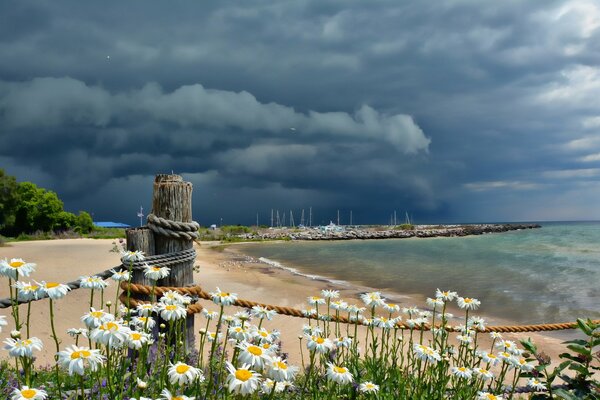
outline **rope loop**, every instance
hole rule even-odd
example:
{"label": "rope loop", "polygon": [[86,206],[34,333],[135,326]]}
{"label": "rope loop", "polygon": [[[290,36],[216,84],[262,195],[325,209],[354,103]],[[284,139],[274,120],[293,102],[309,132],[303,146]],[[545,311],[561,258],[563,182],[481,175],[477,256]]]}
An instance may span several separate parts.
{"label": "rope loop", "polygon": [[163,236],[183,240],[194,240],[199,238],[198,230],[200,226],[196,221],[188,222],[179,222],[159,217],[151,213],[147,217],[147,226],[155,233]]}

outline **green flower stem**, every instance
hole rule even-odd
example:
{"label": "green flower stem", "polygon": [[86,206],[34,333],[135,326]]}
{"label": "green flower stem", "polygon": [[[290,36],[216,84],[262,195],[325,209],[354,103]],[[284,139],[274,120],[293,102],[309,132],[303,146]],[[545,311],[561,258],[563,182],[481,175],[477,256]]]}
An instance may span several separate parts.
{"label": "green flower stem", "polygon": [[[60,351],[60,346],[58,338],[56,332],[54,321],[54,313],[53,300],[49,298],[50,310],[50,318],[52,334],[52,337],[55,343],[56,349],[56,353]],[[54,354],[56,355],[54,356],[55,362],[55,368],[57,385],[59,393],[60,398],[62,398],[62,393],[58,362],[58,354]]]}

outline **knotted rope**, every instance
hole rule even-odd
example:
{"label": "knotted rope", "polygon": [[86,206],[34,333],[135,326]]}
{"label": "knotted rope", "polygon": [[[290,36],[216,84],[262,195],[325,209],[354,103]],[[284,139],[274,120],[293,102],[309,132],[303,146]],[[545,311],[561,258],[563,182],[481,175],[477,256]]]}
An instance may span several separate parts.
{"label": "knotted rope", "polygon": [[181,222],[165,219],[152,214],[147,215],[147,226],[155,233],[164,236],[182,240],[194,240],[199,238],[198,230],[200,226],[196,221],[188,222]]}
{"label": "knotted rope", "polygon": [[[128,288],[131,293],[141,294],[151,296],[154,288],[154,295],[158,298],[162,296],[165,292],[172,291],[206,300],[212,300],[212,296],[198,285],[186,287],[174,287],[168,286],[154,287],[145,285],[121,282],[120,286],[125,292]],[[577,322],[569,322],[565,323],[524,325],[499,325],[486,327],[485,332],[497,332],[508,333],[529,332],[552,331],[572,329],[577,329]],[[273,305],[241,299],[237,299],[232,305],[245,308],[251,308],[255,306],[260,306],[270,310],[274,310],[279,314],[295,317],[310,319],[317,319],[312,315],[308,315],[302,310],[296,308]],[[147,302],[131,298],[128,300],[124,291],[119,299],[125,304],[132,308]],[[347,316],[326,316],[329,320],[344,323],[357,323],[360,325],[368,325],[368,323],[359,320],[358,322],[349,320]],[[419,325],[411,327],[404,323],[398,321],[397,326],[400,329],[408,329],[428,331],[431,330],[431,326],[427,324]],[[188,305],[187,312],[190,315],[201,312],[203,307],[199,304]],[[455,331],[454,327],[445,327],[450,331]],[[600,320],[595,320],[594,323],[600,323]],[[442,327],[437,324],[436,328]]]}

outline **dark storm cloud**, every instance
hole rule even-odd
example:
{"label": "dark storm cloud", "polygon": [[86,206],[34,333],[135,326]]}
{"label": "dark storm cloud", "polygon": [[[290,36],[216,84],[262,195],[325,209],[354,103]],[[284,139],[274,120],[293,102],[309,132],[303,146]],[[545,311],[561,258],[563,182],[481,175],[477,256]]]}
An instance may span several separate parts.
{"label": "dark storm cloud", "polygon": [[[34,179],[64,194],[73,208],[102,207],[98,200],[143,185],[155,172],[182,172],[199,186],[203,210],[244,218],[256,208],[318,206],[329,211],[350,206],[367,218],[385,218],[394,208],[408,209],[428,219],[523,219],[600,217],[589,201],[600,193],[596,171],[600,165],[600,143],[595,139],[600,126],[599,9],[594,1],[499,2],[484,4],[478,1],[412,2],[313,1],[273,2],[256,0],[248,2],[180,2],[168,5],[158,2],[131,2],[126,5],[72,2],[2,2],[0,9],[0,155],[3,165],[22,179]],[[111,215],[126,216],[125,211],[110,210]]]}

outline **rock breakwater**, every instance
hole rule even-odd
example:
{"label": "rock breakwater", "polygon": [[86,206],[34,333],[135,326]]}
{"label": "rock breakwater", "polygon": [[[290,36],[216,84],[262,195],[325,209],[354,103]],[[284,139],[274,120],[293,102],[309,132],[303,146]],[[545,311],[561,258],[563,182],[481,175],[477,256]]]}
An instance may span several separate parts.
{"label": "rock breakwater", "polygon": [[396,239],[416,237],[420,238],[443,237],[455,237],[505,232],[519,230],[541,228],[539,224],[476,224],[474,225],[417,225],[409,229],[405,229],[382,227],[346,227],[336,226],[335,228],[327,227],[305,228],[300,229],[278,228],[264,230],[260,232],[249,233],[236,236],[241,239],[252,240],[356,240],[379,239]]}

